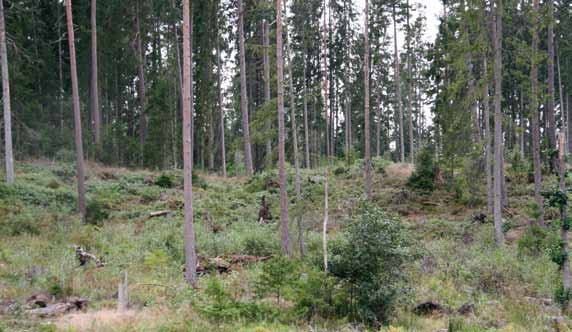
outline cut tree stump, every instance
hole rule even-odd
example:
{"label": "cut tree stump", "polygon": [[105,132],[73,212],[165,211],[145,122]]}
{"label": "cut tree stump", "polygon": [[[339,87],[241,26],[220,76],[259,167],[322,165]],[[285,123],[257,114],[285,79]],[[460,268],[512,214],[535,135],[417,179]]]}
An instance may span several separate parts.
{"label": "cut tree stump", "polygon": [[117,310],[120,311],[125,311],[129,309],[129,300],[128,281],[128,277],[127,270],[124,275],[124,280],[122,283],[120,280],[118,287],[118,297]]}
{"label": "cut tree stump", "polygon": [[157,217],[164,216],[168,215],[172,213],[172,211],[168,210],[163,210],[161,211],[154,211],[149,213],[149,218],[153,218]]}

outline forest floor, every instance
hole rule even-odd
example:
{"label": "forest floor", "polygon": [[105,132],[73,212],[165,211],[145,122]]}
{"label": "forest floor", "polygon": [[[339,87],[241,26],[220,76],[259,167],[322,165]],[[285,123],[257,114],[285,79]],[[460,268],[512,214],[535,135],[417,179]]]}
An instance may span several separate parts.
{"label": "forest floor", "polygon": [[[282,302],[277,305],[272,297],[256,296],[255,282],[263,263],[233,262],[233,255],[248,255],[255,258],[276,255],[280,252],[278,223],[279,207],[276,172],[263,172],[250,179],[238,177],[229,179],[198,173],[194,178],[194,215],[198,252],[204,264],[225,271],[201,276],[198,290],[188,287],[183,280],[183,213],[182,176],[180,171],[158,172],[105,167],[90,162],[87,173],[89,225],[82,225],[75,210],[75,173],[73,164],[45,161],[17,163],[17,182],[12,188],[0,184],[0,331],[160,331],[165,332],[188,331],[361,331],[367,328],[338,319],[297,315],[295,309],[295,289],[285,289]],[[400,304],[389,323],[380,332],[494,331],[515,332],[568,331],[568,321],[562,318],[554,297],[560,284],[558,267],[551,259],[551,247],[542,242],[557,235],[557,229],[550,226],[540,241],[528,234],[533,188],[526,175],[507,168],[509,205],[504,211],[507,246],[495,248],[491,222],[480,220],[479,214],[486,211],[484,184],[472,182],[463,177],[453,185],[442,185],[430,195],[416,194],[405,185],[414,168],[410,165],[374,160],[374,203],[400,218],[412,232],[420,247],[421,257],[410,264],[412,296]],[[302,202],[290,204],[291,235],[295,256],[299,257],[297,219],[302,224],[306,251],[305,262],[320,261],[325,168],[302,171]],[[362,199],[362,171],[358,162],[348,166],[341,162],[330,168],[330,237],[334,238],[347,217]],[[254,314],[230,319],[224,315],[208,285],[214,278],[221,282],[225,296],[255,305]],[[79,297],[88,300],[87,309],[53,317],[34,314],[32,295],[44,300],[48,306]],[[130,310],[116,312],[118,285],[126,271],[129,279]],[[92,262],[80,267],[75,247],[80,246],[104,261],[104,266],[98,267]],[[269,202],[274,221],[267,225],[257,221],[262,196]],[[424,315],[414,314],[414,307],[423,302],[435,305]],[[294,202],[294,171],[289,168],[289,197]],[[557,217],[556,211],[547,209],[547,219]],[[150,217],[156,211],[168,211],[165,215]]]}

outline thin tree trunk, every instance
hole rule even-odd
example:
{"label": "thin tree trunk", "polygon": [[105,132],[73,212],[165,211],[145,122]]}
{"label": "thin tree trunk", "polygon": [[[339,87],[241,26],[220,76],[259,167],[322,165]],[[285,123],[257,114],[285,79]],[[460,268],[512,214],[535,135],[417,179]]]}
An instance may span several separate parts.
{"label": "thin tree trunk", "polygon": [[277,84],[278,137],[278,148],[279,170],[280,199],[281,221],[281,231],[282,253],[290,258],[291,255],[288,225],[289,220],[288,215],[288,203],[285,162],[285,130],[284,107],[283,69],[283,63],[282,20],[282,0],[276,0],[276,36]]}
{"label": "thin tree trunk", "polygon": [[324,215],[322,231],[322,242],[323,258],[324,270],[326,274],[328,271],[328,238],[327,233],[329,218],[329,205],[328,207],[329,191],[328,184],[329,172],[328,170],[329,166],[327,166],[326,171],[324,187]]}
{"label": "thin tree trunk", "polygon": [[490,112],[489,87],[488,64],[486,54],[484,57],[484,71],[485,81],[483,89],[483,98],[485,130],[485,157],[486,171],[487,193],[487,202],[488,212],[491,216],[494,212],[494,192],[492,176],[491,147],[491,143]]}
{"label": "thin tree trunk", "polygon": [[310,151],[309,130],[310,130],[308,122],[308,106],[307,99],[306,66],[306,56],[304,52],[303,57],[303,80],[302,78],[303,86],[303,107],[304,115],[303,113],[304,129],[304,134],[305,156],[305,166],[308,170],[311,168],[310,157]]}
{"label": "thin tree trunk", "polygon": [[323,47],[322,52],[323,62],[323,69],[322,79],[324,83],[322,88],[324,97],[323,102],[324,106],[325,128],[326,133],[325,137],[326,145],[326,155],[328,163],[329,165],[330,161],[331,152],[330,147],[330,133],[329,126],[330,128],[329,119],[329,79],[328,56],[328,49],[329,45],[328,40],[327,10],[326,0],[323,0],[323,40],[322,39]]}
{"label": "thin tree trunk", "polygon": [[[565,105],[563,95],[563,91],[562,78],[560,64],[560,57],[558,54],[558,50],[557,48],[555,52],[556,56],[557,72],[558,76],[559,98],[560,108],[562,124],[562,132],[563,132],[566,137],[567,135],[567,115],[565,111]],[[569,146],[568,148],[567,140],[565,140],[565,152],[569,152]]]}
{"label": "thin tree trunk", "polygon": [[66,9],[70,64],[70,69],[72,88],[72,103],[74,115],[74,125],[76,154],[76,165],[78,192],[78,208],[82,221],[86,222],[85,184],[84,167],[84,159],[82,137],[81,118],[79,97],[77,73],[76,56],[74,30],[72,12],[72,4],[71,0],[67,0],[67,5]]}
{"label": "thin tree trunk", "polygon": [[6,182],[9,184],[13,184],[15,179],[14,168],[14,162],[12,140],[11,111],[9,75],[8,60],[7,56],[6,33],[5,26],[4,9],[2,1],[0,1],[0,48],[1,66],[2,82],[3,104],[4,127],[5,141],[5,154],[6,176]]}
{"label": "thin tree trunk", "polygon": [[364,126],[365,143],[364,150],[364,183],[365,195],[368,200],[371,200],[372,196],[371,162],[370,139],[371,141],[370,128],[370,86],[369,77],[370,73],[369,54],[369,29],[368,25],[369,21],[369,1],[365,0],[364,27],[364,69],[363,67],[364,75],[364,119],[365,117]]}
{"label": "thin tree trunk", "polygon": [[[571,283],[569,253],[569,234],[567,215],[567,203],[564,203],[564,205],[560,206],[560,217],[562,225],[561,230],[561,236],[562,250],[561,255],[563,259],[562,264],[562,272],[563,294],[569,294]],[[567,193],[565,181],[566,174],[565,155],[565,133],[560,131],[559,138],[559,171],[560,175],[559,180],[560,191],[563,193]],[[570,310],[570,301],[567,295],[562,305],[562,312],[567,315]]]}
{"label": "thin tree trunk", "polygon": [[140,111],[139,135],[140,151],[140,162],[142,166],[144,159],[143,152],[147,131],[146,104],[146,90],[145,67],[145,52],[143,48],[142,34],[140,24],[140,14],[139,1],[137,1],[136,16],[135,25],[136,23],[136,32],[137,36],[136,41],[138,61],[138,75],[139,81],[138,92]]}
{"label": "thin tree trunk", "polygon": [[101,140],[101,117],[99,105],[98,73],[97,44],[97,3],[96,5],[97,0],[91,0],[91,109],[94,122],[95,146],[95,160],[99,161],[101,158],[102,149]]}
{"label": "thin tree trunk", "polygon": [[412,77],[411,62],[411,53],[410,44],[411,40],[410,33],[410,25],[409,21],[410,19],[409,4],[409,0],[407,0],[407,69],[408,73],[407,84],[407,92],[408,124],[410,152],[410,162],[413,163],[415,162],[415,153],[413,129],[413,118],[411,102],[411,81]]}
{"label": "thin tree trunk", "polygon": [[[289,104],[291,116],[293,148],[293,153],[295,172],[295,188],[297,201],[301,201],[301,193],[299,157],[298,136],[295,95],[293,80],[293,62],[291,57],[290,38],[288,28],[290,27],[286,24],[284,27],[286,39],[286,58],[288,62],[289,95],[290,99]],[[287,0],[284,0],[284,12],[287,12]]]}
{"label": "thin tree trunk", "polygon": [[405,157],[404,134],[403,113],[401,103],[401,83],[400,70],[399,57],[397,43],[396,13],[395,3],[393,7],[394,48],[394,55],[395,77],[395,81],[396,97],[395,104],[398,110],[399,141],[399,150],[400,162],[405,162]]}
{"label": "thin tree trunk", "polygon": [[532,36],[532,45],[531,68],[530,76],[531,80],[531,104],[530,108],[531,118],[532,144],[532,153],[534,173],[534,179],[535,187],[534,192],[536,203],[537,203],[538,213],[536,222],[540,225],[544,225],[544,205],[543,198],[541,194],[542,186],[542,166],[540,156],[540,144],[539,103],[537,56],[539,40],[539,17],[540,13],[539,4],[539,0],[534,0],[533,6],[534,10]]}
{"label": "thin tree trunk", "polygon": [[[381,124],[382,93],[381,86],[380,89],[378,93],[378,104],[376,110],[376,156],[379,157],[381,156],[381,128],[382,122]],[[381,78],[379,80],[381,83]]]}
{"label": "thin tree trunk", "polygon": [[222,71],[222,66],[220,44],[220,37],[217,32],[217,77],[218,99],[218,103],[220,119],[220,126],[221,162],[222,174],[225,179],[227,177],[226,164],[226,157],[225,134],[225,122],[223,102],[223,96],[221,79]]}
{"label": "thin tree trunk", "polygon": [[244,158],[246,174],[248,176],[252,176],[253,172],[253,167],[251,147],[249,125],[248,102],[247,96],[246,75],[245,49],[244,32],[244,14],[242,6],[243,0],[238,0],[239,22],[238,32],[239,34],[239,47],[240,69],[241,101],[242,125],[244,140]]}
{"label": "thin tree trunk", "polygon": [[500,246],[504,243],[504,235],[502,231],[502,184],[503,180],[502,176],[503,156],[502,125],[502,111],[501,107],[502,89],[502,23],[502,15],[503,13],[502,0],[496,0],[496,19],[495,23],[496,27],[493,35],[495,56],[494,57],[494,78],[495,94],[494,101],[495,105],[494,118],[494,196],[494,214],[495,240],[497,245]]}
{"label": "thin tree trunk", "polygon": [[[267,20],[263,18],[262,24],[263,46],[263,52],[264,90],[264,100],[266,105],[270,104],[271,99],[270,76],[269,42],[270,39],[269,34],[269,24]],[[266,142],[266,165],[268,168],[272,168],[272,141],[269,135]],[[265,123],[266,129],[266,134],[270,133],[271,129],[271,122],[269,116]]]}
{"label": "thin tree trunk", "polygon": [[196,272],[197,258],[195,246],[195,236],[193,222],[193,206],[192,173],[193,163],[192,152],[193,150],[191,137],[192,129],[191,131],[192,123],[191,119],[193,112],[193,86],[192,53],[191,45],[192,35],[192,18],[189,0],[183,0],[183,101],[183,150],[184,172],[184,204],[185,226],[184,232],[185,242],[185,267],[186,271],[185,278],[188,283],[193,287],[197,287],[197,276]]}
{"label": "thin tree trunk", "polygon": [[[554,19],[553,0],[547,0],[545,3],[547,7],[548,15],[547,41],[548,55],[547,63],[548,75],[548,91],[546,107],[547,133],[550,150],[556,150],[556,130],[555,107],[554,108],[555,100],[555,88],[554,83],[555,79],[554,64],[555,53],[554,48]],[[550,160],[551,170],[555,171],[557,168],[555,155],[553,155]]]}
{"label": "thin tree trunk", "polygon": [[60,123],[60,134],[63,138],[64,130],[64,99],[63,76],[63,54],[62,41],[63,37],[61,31],[61,21],[62,17],[60,17],[60,6],[57,6],[58,10],[58,21],[57,25],[58,35],[58,68],[59,88],[59,92],[58,97],[59,101]]}

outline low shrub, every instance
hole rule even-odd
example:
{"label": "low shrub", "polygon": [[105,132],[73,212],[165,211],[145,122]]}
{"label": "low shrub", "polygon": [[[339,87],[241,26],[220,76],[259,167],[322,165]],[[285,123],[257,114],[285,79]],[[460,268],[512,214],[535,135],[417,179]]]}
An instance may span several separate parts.
{"label": "low shrub", "polygon": [[435,160],[435,153],[432,147],[424,147],[419,152],[417,156],[417,161],[414,173],[410,177],[407,184],[411,189],[421,193],[430,193],[434,191],[435,187],[435,180],[438,169]]}

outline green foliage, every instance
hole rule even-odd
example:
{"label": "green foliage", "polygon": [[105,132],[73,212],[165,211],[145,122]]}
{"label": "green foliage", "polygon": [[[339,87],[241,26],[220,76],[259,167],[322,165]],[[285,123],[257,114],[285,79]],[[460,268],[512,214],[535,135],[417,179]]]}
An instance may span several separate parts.
{"label": "green foliage", "polygon": [[[525,233],[517,242],[517,251],[520,256],[536,256],[541,255],[546,252],[548,252],[550,256],[555,258],[554,253],[558,252],[558,256],[560,256],[560,251],[561,243],[558,233],[550,229],[534,225],[527,228]],[[553,259],[554,263],[558,263],[561,259]]]}
{"label": "green foliage", "polygon": [[0,218],[0,234],[3,234],[7,236],[13,236],[11,237],[22,235],[40,235],[40,229],[38,225],[35,220],[37,216],[32,213],[28,211],[17,211],[14,213]]}
{"label": "green foliage", "polygon": [[210,320],[214,321],[219,325],[223,322],[238,317],[239,313],[230,296],[225,289],[221,281],[215,277],[209,278],[205,292],[208,302],[207,304],[203,304],[198,307],[201,313]]}
{"label": "green foliage", "polygon": [[284,289],[293,281],[296,274],[296,266],[291,260],[283,256],[277,256],[264,263],[261,269],[261,272],[258,278],[256,285],[257,292],[260,297],[270,293],[274,294],[276,298],[277,304],[280,304],[281,296],[283,296]]}
{"label": "green foliage", "polygon": [[101,199],[88,199],[86,207],[86,221],[91,224],[98,225],[103,221],[109,218],[110,213],[108,207],[107,202]]}
{"label": "green foliage", "polygon": [[172,188],[174,184],[173,181],[173,179],[168,174],[162,173],[155,181],[155,185],[156,185],[163,188]]}
{"label": "green foliage", "polygon": [[419,152],[417,156],[417,161],[414,173],[410,177],[407,184],[412,189],[421,193],[431,193],[435,188],[435,178],[437,174],[437,166],[435,162],[435,153],[433,148],[429,147],[424,147]]}
{"label": "green foliage", "polygon": [[332,244],[330,260],[331,274],[343,281],[345,286],[356,299],[349,298],[350,318],[370,323],[381,323],[386,322],[400,297],[407,292],[407,277],[406,268],[412,263],[414,256],[409,237],[407,231],[400,222],[391,218],[379,208],[371,205],[362,205],[352,216],[347,225],[337,239]]}

